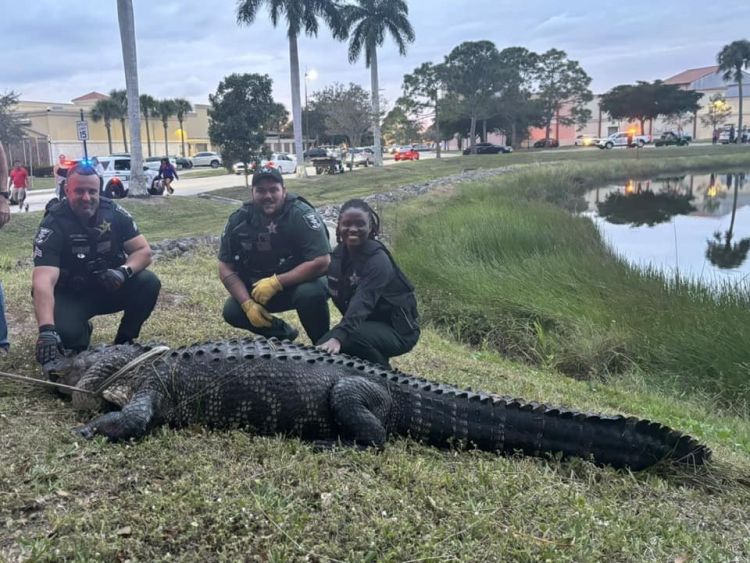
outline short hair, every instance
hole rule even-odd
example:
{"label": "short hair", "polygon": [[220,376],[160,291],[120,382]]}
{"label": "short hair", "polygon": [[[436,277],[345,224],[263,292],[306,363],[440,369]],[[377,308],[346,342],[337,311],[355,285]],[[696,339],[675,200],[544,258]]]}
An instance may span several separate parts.
{"label": "short hair", "polygon": [[97,172],[95,168],[90,161],[80,161],[73,165],[67,172],[65,181],[64,190],[69,184],[72,176],[76,175],[85,176],[94,176],[98,178],[100,183],[100,190],[103,181],[102,177]]}
{"label": "short hair", "polygon": [[349,209],[355,208],[363,211],[368,214],[371,226],[368,234],[368,238],[376,240],[380,233],[380,216],[370,207],[368,203],[361,199],[355,198],[347,201],[343,204],[340,210],[336,230],[336,238],[338,243],[343,242],[339,233],[340,220],[343,213]]}

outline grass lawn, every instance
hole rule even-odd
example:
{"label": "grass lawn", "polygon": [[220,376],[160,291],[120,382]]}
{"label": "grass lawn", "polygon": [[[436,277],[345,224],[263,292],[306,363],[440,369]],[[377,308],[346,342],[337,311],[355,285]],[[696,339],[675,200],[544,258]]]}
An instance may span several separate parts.
{"label": "grass lawn", "polygon": [[[68,430],[86,419],[47,391],[0,381],[0,559],[33,561],[90,560],[428,561],[442,559],[466,561],[738,561],[750,559],[750,425],[746,413],[723,407],[696,391],[679,396],[655,383],[650,372],[631,368],[614,377],[576,379],[560,375],[552,362],[516,362],[485,346],[466,347],[446,332],[422,293],[423,311],[436,319],[413,352],[393,362],[404,371],[464,386],[588,410],[625,413],[660,421],[692,434],[714,450],[715,463],[694,473],[662,467],[634,474],[576,460],[569,462],[437,450],[406,440],[392,440],[382,453],[345,450],[318,452],[294,439],[253,437],[243,432],[210,432],[203,429],[160,430],[138,443],[83,442]],[[522,170],[516,184],[474,184],[384,210],[384,219],[395,235],[396,251],[408,274],[425,285],[425,274],[414,258],[409,238],[431,232],[434,218],[442,218],[463,243],[483,232],[442,214],[448,208],[475,212],[484,205],[488,222],[504,218],[509,227],[496,235],[513,237],[517,257],[509,256],[502,246],[474,245],[462,265],[475,265],[471,258],[491,248],[515,266],[511,275],[526,276],[526,262],[518,257],[558,236],[561,225],[572,229],[561,241],[560,269],[570,267],[569,247],[577,237],[592,247],[587,253],[603,256],[590,229],[577,220],[564,225],[555,206],[528,201],[518,203],[550,220],[550,225],[524,224],[492,190],[527,189]],[[226,293],[217,277],[214,253],[208,249],[152,266],[164,284],[157,307],[141,337],[175,345],[241,334],[222,322],[220,311]],[[32,376],[38,372],[33,359],[35,324],[29,296],[30,245],[40,214],[17,215],[0,233],[0,274],[5,285],[13,347],[1,370]],[[125,202],[150,241],[183,235],[219,233],[233,206],[188,197]],[[356,190],[371,194],[387,182],[370,184],[371,189],[341,182],[367,176],[362,174],[308,180],[323,200],[340,201]],[[94,344],[112,341],[118,317],[95,318]],[[567,201],[549,180],[551,173],[544,170],[533,198]],[[443,261],[441,268],[472,279],[460,280],[462,290],[481,276]],[[603,176],[626,172],[607,157],[592,170]],[[421,239],[425,256],[432,256],[442,237],[434,240]],[[560,292],[547,297],[554,304],[570,298],[563,280]],[[485,287],[487,312],[496,305],[495,287]],[[717,315],[712,321],[717,332],[736,329]],[[420,176],[421,163],[402,165],[411,179]],[[475,295],[453,295],[473,312]],[[564,185],[586,167],[559,175]],[[582,160],[616,153],[592,152]],[[484,279],[503,284],[488,271]],[[538,297],[530,287],[521,297]],[[432,283],[439,290],[444,271]],[[420,218],[415,227],[403,219]],[[284,316],[299,326],[295,315]]]}

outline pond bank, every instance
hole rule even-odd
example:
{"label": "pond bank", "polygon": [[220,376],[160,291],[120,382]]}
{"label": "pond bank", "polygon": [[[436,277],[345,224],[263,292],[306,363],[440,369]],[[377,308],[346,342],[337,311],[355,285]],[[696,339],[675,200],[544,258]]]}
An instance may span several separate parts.
{"label": "pond bank", "polygon": [[567,164],[554,167],[533,167],[460,188],[449,204],[427,212],[421,202],[405,206],[396,240],[399,260],[418,288],[424,318],[468,343],[491,346],[513,357],[581,378],[610,375],[633,369],[644,371],[654,383],[681,392],[708,393],[742,410],[750,400],[747,378],[750,352],[744,344],[750,336],[750,297],[745,293],[715,293],[696,285],[667,279],[657,272],[639,272],[609,250],[591,221],[565,212],[578,206],[587,189],[617,179],[717,167],[742,169],[750,165],[750,153],[716,158],[681,158],[644,162]]}

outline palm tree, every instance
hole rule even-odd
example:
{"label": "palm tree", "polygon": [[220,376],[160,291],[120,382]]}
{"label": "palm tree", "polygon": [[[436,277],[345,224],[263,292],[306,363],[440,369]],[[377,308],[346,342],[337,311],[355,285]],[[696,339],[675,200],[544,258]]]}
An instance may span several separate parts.
{"label": "palm tree", "polygon": [[140,125],[140,109],[137,60],[134,18],[132,0],[117,0],[118,21],[120,32],[126,87],[126,111],[130,125],[131,139],[130,161],[131,173],[129,183],[129,196],[148,197],[145,175],[143,173],[143,161]]}
{"label": "palm tree", "polygon": [[169,154],[168,139],[168,121],[170,117],[174,116],[176,112],[175,101],[171,99],[166,99],[157,101],[155,113],[161,119],[164,130],[165,155],[167,158]]}
{"label": "palm tree", "polygon": [[114,113],[113,118],[120,120],[124,148],[124,152],[129,152],[128,147],[126,129],[125,123],[128,116],[128,107],[126,90],[112,90],[109,95]]}
{"label": "palm tree", "polygon": [[185,150],[185,144],[183,123],[185,115],[194,109],[188,100],[182,98],[174,99],[175,109],[175,113],[179,123],[181,142],[182,157],[187,156]]}
{"label": "palm tree", "polygon": [[154,116],[154,114],[157,102],[155,98],[147,94],[141,94],[139,97],[141,116],[142,115],[145,121],[147,138],[148,156],[152,157],[150,126],[149,118]]}
{"label": "palm tree", "polygon": [[110,155],[113,152],[111,131],[112,121],[115,117],[117,111],[111,99],[109,98],[97,100],[91,111],[91,117],[94,122],[103,121],[107,134],[109,151]]}
{"label": "palm tree", "polygon": [[738,198],[738,191],[740,187],[740,182],[744,183],[744,176],[737,174],[734,178],[734,188],[733,203],[730,224],[728,229],[724,234],[724,241],[720,232],[714,232],[714,240],[709,240],[707,244],[708,246],[705,254],[711,263],[721,269],[732,269],[737,268],[744,263],[750,250],[750,238],[743,238],[738,242],[732,243]]}
{"label": "palm tree", "polygon": [[237,23],[249,25],[253,23],[261,6],[267,3],[273,25],[277,25],[282,16],[286,18],[290,63],[292,98],[292,114],[296,156],[298,164],[297,176],[305,176],[302,140],[302,117],[300,93],[300,77],[297,39],[302,31],[311,36],[316,36],[319,28],[318,17],[322,17],[325,22],[332,30],[334,37],[341,39],[346,38],[346,31],[341,18],[341,7],[336,0],[238,0],[237,9]]}
{"label": "palm tree", "polygon": [[380,132],[380,103],[378,77],[377,48],[384,43],[386,31],[390,33],[397,45],[402,56],[406,55],[406,44],[414,41],[415,36],[413,28],[407,18],[408,8],[405,0],[355,0],[356,4],[343,6],[342,13],[347,30],[351,33],[348,54],[350,63],[356,62],[364,48],[365,54],[365,64],[371,71],[372,111],[375,158],[375,166],[383,166]]}
{"label": "palm tree", "polygon": [[742,139],[743,117],[743,68],[747,68],[750,63],[750,41],[744,40],[737,40],[723,47],[717,56],[717,61],[724,80],[733,80],[737,82],[739,99],[739,107],[738,128],[736,138],[738,142]]}

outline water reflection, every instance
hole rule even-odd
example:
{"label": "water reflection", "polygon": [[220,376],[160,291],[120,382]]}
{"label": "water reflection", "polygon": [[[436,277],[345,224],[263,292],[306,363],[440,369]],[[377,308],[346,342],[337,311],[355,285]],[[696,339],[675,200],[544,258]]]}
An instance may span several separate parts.
{"label": "water reflection", "polygon": [[614,250],[636,265],[654,267],[670,273],[701,280],[709,284],[730,280],[741,281],[750,280],[750,267],[747,258],[750,253],[750,182],[746,182],[746,173],[719,174],[707,174],[666,177],[648,180],[633,180],[617,185],[605,186],[585,194],[587,211],[583,213],[592,218]]}
{"label": "water reflection", "polygon": [[739,241],[732,244],[732,239],[734,234],[738,197],[738,193],[741,185],[744,186],[745,179],[744,174],[735,175],[728,175],[726,184],[730,187],[734,178],[733,199],[730,224],[728,229],[724,232],[723,237],[720,231],[715,232],[712,240],[707,240],[706,256],[714,266],[724,269],[730,269],[737,268],[745,262],[750,246],[750,238],[744,238]]}

